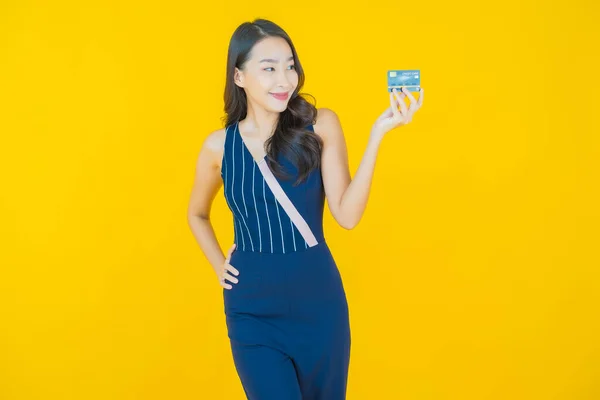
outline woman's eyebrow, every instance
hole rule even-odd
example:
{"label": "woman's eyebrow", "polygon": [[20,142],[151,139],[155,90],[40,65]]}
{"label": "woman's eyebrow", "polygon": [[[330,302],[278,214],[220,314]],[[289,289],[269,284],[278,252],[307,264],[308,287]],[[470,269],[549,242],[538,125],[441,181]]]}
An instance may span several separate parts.
{"label": "woman's eyebrow", "polygon": [[[259,63],[268,62],[272,63],[276,63],[280,60],[276,59],[272,59],[268,58],[267,59],[263,59],[259,61]],[[289,61],[293,60],[293,55],[286,60]]]}

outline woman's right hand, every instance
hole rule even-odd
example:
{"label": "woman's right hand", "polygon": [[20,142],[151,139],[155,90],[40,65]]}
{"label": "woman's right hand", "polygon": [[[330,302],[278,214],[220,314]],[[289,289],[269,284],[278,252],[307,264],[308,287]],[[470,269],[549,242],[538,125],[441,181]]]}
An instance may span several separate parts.
{"label": "woman's right hand", "polygon": [[218,274],[218,278],[221,286],[228,290],[232,289],[232,285],[225,282],[226,278],[229,282],[238,283],[238,279],[233,276],[228,272],[230,272],[237,276],[239,275],[239,271],[230,264],[229,263],[232,253],[236,246],[234,243],[233,246],[230,248],[224,263],[221,269]]}

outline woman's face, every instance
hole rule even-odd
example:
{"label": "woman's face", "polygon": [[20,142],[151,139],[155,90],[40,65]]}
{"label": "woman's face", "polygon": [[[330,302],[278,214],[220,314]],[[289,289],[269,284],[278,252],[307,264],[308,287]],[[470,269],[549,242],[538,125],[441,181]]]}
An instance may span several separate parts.
{"label": "woman's face", "polygon": [[[286,40],[279,37],[268,37],[256,43],[250,53],[250,57],[242,71],[236,68],[235,75],[235,83],[244,89],[249,102],[254,106],[259,106],[268,111],[281,112],[286,109],[291,96],[298,84],[298,74],[296,70],[291,49]],[[284,96],[278,98],[275,94],[283,94]]]}

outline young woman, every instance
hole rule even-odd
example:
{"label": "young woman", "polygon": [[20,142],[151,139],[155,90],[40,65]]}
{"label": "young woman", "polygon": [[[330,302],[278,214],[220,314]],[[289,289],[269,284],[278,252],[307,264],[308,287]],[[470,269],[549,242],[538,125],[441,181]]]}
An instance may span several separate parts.
{"label": "young woman", "polygon": [[[306,78],[292,41],[283,29],[268,20],[258,19],[239,26],[232,36],[228,52],[225,96],[226,127],[212,132],[204,141],[197,160],[195,181],[189,205],[188,219],[190,227],[203,252],[213,267],[223,291],[227,327],[235,366],[248,400],[338,400],[345,399],[351,344],[348,306],[340,274],[323,235],[322,220],[325,197],[336,221],[344,228],[351,229],[359,222],[366,206],[378,148],[385,134],[394,128],[408,123],[423,101],[422,91],[417,102],[409,92],[390,93],[390,106],[375,122],[371,130],[368,146],[354,178],[350,177],[345,140],[337,115],[328,108],[317,109],[298,94]],[[225,257],[216,239],[209,217],[211,205],[222,183],[224,187],[224,197],[233,215],[234,243]],[[406,95],[412,101],[408,108],[403,100]]]}

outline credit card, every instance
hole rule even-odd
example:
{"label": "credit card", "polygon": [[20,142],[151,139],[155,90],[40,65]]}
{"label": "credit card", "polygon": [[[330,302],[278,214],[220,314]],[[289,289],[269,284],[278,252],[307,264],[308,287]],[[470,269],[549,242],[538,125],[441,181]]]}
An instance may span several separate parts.
{"label": "credit card", "polygon": [[391,92],[394,87],[399,92],[401,87],[405,87],[411,92],[420,92],[420,70],[388,70],[387,76],[388,92]]}

